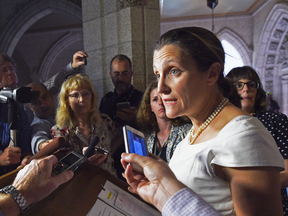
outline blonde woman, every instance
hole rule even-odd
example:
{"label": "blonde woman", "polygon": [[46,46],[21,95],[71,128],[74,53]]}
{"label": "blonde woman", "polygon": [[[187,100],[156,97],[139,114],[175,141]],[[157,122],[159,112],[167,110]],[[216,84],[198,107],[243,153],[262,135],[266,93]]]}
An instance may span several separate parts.
{"label": "blonde woman", "polygon": [[66,144],[76,151],[80,153],[84,152],[89,145],[94,136],[98,136],[100,139],[97,145],[108,150],[108,155],[103,156],[95,155],[89,158],[92,164],[97,164],[101,163],[101,167],[112,174],[117,175],[113,166],[114,161],[111,156],[111,141],[118,136],[119,130],[107,114],[100,114],[97,104],[98,97],[95,89],[89,78],[85,75],[78,74],[67,79],[62,85],[59,97],[59,103],[56,115],[56,125],[52,127],[51,131],[54,138],[59,137],[65,137],[66,141]]}

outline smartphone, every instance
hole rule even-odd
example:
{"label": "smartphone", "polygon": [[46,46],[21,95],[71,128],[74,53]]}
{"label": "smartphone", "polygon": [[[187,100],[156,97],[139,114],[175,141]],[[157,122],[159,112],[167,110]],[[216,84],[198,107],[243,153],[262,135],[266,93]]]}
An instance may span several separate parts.
{"label": "smartphone", "polygon": [[[144,156],[149,156],[147,146],[145,142],[144,134],[140,131],[136,130],[136,129],[131,127],[127,125],[126,124],[123,128],[124,140],[126,153],[135,153]],[[134,164],[132,163],[133,170],[139,173],[143,174],[143,170],[142,167],[137,164]]]}
{"label": "smartphone", "polygon": [[117,103],[117,110],[120,111],[124,108],[127,109],[131,108],[130,107],[130,102],[120,102],[122,103]]}
{"label": "smartphone", "polygon": [[88,58],[84,57],[84,65],[87,65],[87,59]]}
{"label": "smartphone", "polygon": [[77,152],[75,151],[73,151],[71,152],[59,160],[57,164],[53,167],[53,173],[57,174],[57,175],[67,170],[77,171],[75,170],[85,161],[85,157]]}
{"label": "smartphone", "polygon": [[97,146],[95,146],[95,154],[98,153],[96,154],[101,154],[105,155],[108,154],[108,150],[105,149],[101,147]]}

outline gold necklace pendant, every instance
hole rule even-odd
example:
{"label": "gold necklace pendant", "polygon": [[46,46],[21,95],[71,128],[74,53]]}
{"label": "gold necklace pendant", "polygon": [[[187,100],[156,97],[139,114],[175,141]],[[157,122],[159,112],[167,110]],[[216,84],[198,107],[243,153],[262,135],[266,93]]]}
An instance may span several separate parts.
{"label": "gold necklace pendant", "polygon": [[199,136],[208,126],[212,121],[222,110],[228,101],[229,101],[228,98],[224,98],[221,102],[212,113],[203,123],[199,128],[195,134],[193,136],[194,128],[193,126],[190,132],[190,138],[189,136],[190,145],[194,144],[195,141]]}

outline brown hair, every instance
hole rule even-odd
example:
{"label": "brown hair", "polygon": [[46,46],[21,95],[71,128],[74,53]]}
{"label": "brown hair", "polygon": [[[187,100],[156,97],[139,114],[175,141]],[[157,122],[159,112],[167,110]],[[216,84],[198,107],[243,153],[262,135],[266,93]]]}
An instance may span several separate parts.
{"label": "brown hair", "polygon": [[263,87],[259,77],[257,73],[252,67],[248,66],[245,66],[241,67],[237,67],[230,70],[226,77],[232,80],[233,84],[241,79],[246,79],[259,83],[259,87],[258,87],[255,101],[254,110],[255,108],[255,113],[262,112],[264,112],[266,109],[266,94],[264,90],[263,91]]}
{"label": "brown hair", "polygon": [[[143,96],[141,104],[137,113],[137,124],[140,129],[141,130],[147,133],[149,133],[153,131],[159,131],[159,129],[156,117],[154,113],[152,112],[150,102],[151,98],[150,96],[152,91],[156,88],[157,88],[157,82],[152,82],[146,89],[146,90]],[[173,125],[179,126],[192,122],[187,118],[189,117],[178,117],[174,119],[171,119]]]}
{"label": "brown hair", "polygon": [[185,27],[171,30],[163,34],[160,38],[156,43],[154,48],[154,52],[169,44],[174,45],[179,47],[184,54],[193,59],[196,64],[198,70],[203,73],[209,69],[213,63],[218,62],[221,66],[221,71],[217,82],[220,90],[222,94],[230,100],[233,104],[237,106],[241,106],[240,97],[234,85],[231,84],[228,80],[224,78],[223,71],[224,71],[225,53],[221,43],[219,39],[215,35],[215,34],[206,29],[198,27]]}

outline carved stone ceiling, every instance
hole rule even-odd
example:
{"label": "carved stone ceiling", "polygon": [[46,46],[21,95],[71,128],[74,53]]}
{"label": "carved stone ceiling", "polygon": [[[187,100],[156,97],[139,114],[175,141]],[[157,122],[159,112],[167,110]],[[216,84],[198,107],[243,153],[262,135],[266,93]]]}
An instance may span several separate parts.
{"label": "carved stone ceiling", "polygon": [[[195,18],[211,16],[212,11],[207,5],[207,0],[159,0],[161,9],[161,15],[162,19],[170,19],[190,17]],[[218,0],[218,4],[214,10],[215,16],[229,16],[246,14],[252,14],[256,11],[262,6],[271,0]]]}

